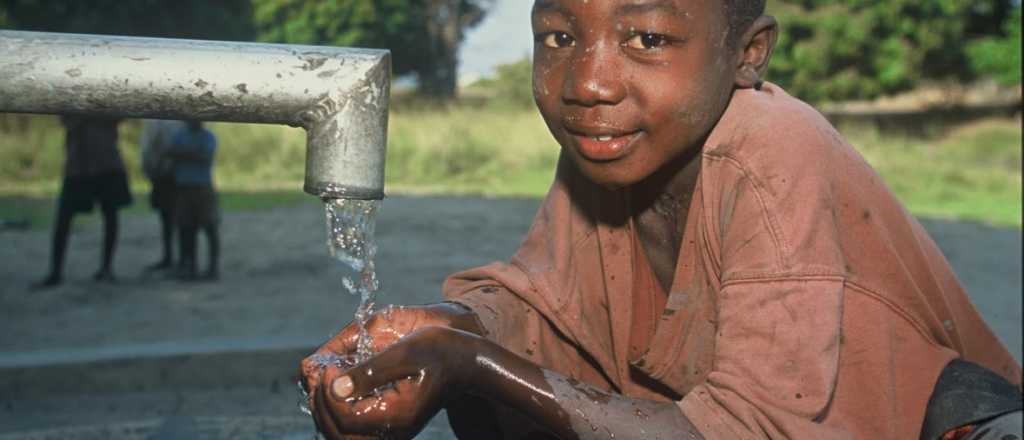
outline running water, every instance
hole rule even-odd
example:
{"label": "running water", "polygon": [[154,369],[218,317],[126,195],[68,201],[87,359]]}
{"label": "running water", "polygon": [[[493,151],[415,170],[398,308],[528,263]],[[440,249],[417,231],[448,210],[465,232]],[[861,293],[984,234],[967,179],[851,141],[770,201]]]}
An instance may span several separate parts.
{"label": "running water", "polygon": [[361,362],[372,355],[372,339],[366,330],[366,323],[372,313],[376,294],[379,286],[375,271],[374,259],[377,249],[374,237],[376,215],[381,202],[377,200],[330,199],[325,201],[328,245],[330,255],[342,263],[345,270],[343,285],[349,293],[360,297],[360,304],[355,313],[355,321],[360,330],[354,362]]}
{"label": "running water", "polygon": [[[374,260],[377,249],[374,237],[376,214],[380,207],[381,201],[374,200],[327,199],[325,205],[327,232],[327,243],[330,255],[342,263],[343,272],[342,284],[348,293],[360,296],[360,304],[355,313],[355,322],[359,329],[356,352],[353,356],[316,355],[316,361],[322,366],[334,365],[339,368],[348,368],[372,356],[372,339],[366,329],[366,324],[373,311],[375,296],[379,288],[379,283],[376,277]],[[301,397],[299,408],[309,416],[309,396],[299,382]]]}

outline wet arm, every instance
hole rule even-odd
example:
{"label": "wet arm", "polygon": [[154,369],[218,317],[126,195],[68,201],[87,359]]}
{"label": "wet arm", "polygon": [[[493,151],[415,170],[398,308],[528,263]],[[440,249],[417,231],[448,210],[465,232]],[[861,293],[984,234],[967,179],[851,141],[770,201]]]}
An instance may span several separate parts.
{"label": "wet arm", "polygon": [[666,439],[675,438],[704,439],[674,402],[659,402],[630,398],[598,389],[543,369],[495,344],[481,340],[475,359],[474,371],[467,392],[492,399],[519,410],[560,439]]}

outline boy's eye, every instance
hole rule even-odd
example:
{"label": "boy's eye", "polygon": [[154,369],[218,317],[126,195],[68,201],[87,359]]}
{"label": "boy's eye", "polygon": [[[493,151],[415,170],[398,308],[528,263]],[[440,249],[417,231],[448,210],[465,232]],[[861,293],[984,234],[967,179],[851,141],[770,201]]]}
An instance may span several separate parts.
{"label": "boy's eye", "polygon": [[663,46],[669,42],[669,40],[667,36],[659,34],[647,33],[641,33],[631,37],[631,38],[624,43],[628,47],[635,49],[647,50],[657,48]]}
{"label": "boy's eye", "polygon": [[555,31],[540,35],[538,39],[548,48],[561,48],[575,46],[575,39],[571,36],[564,32],[559,32]]}

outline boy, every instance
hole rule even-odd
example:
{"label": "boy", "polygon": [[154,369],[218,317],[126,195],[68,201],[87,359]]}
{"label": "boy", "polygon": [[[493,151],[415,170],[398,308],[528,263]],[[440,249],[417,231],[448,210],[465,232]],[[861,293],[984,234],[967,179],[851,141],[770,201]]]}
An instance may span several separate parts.
{"label": "boy", "polygon": [[[217,141],[213,133],[204,128],[201,121],[191,120],[186,122],[186,127],[178,131],[174,138],[173,145],[166,154],[174,160],[174,180],[176,196],[175,205],[180,246],[180,254],[178,278],[187,281],[200,279],[213,280],[218,279],[219,241],[219,210],[217,196],[213,187],[212,170]],[[209,252],[209,263],[207,271],[198,275],[196,254],[197,234],[201,228],[206,234]]]}
{"label": "boy", "polygon": [[[455,431],[461,438],[692,438],[731,439],[936,438],[954,428],[970,429],[987,420],[1019,420],[1020,367],[983,323],[936,246],[860,157],[816,111],[761,80],[776,38],[776,22],[763,14],[764,1],[638,0],[537,0],[533,9],[535,97],[542,116],[563,149],[557,176],[524,243],[508,265],[498,263],[453,275],[443,288],[451,303],[402,308],[368,323],[378,355],[352,368],[344,360],[353,352],[356,331],[351,325],[303,362],[304,381],[318,428],[330,438],[358,435],[409,438],[440,408],[446,408]],[[962,421],[942,412],[942,400],[964,390],[963,376],[982,378],[993,399],[972,407],[999,408]]]}

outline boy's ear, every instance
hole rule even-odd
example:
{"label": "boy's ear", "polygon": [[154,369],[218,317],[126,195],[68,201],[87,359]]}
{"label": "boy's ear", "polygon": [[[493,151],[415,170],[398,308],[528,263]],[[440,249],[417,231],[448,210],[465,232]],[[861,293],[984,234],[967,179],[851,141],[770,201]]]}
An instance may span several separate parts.
{"label": "boy's ear", "polygon": [[774,17],[767,15],[762,15],[753,22],[739,39],[738,46],[738,61],[734,84],[738,88],[754,88],[759,89],[763,82],[761,78],[767,67],[778,37],[778,24]]}

